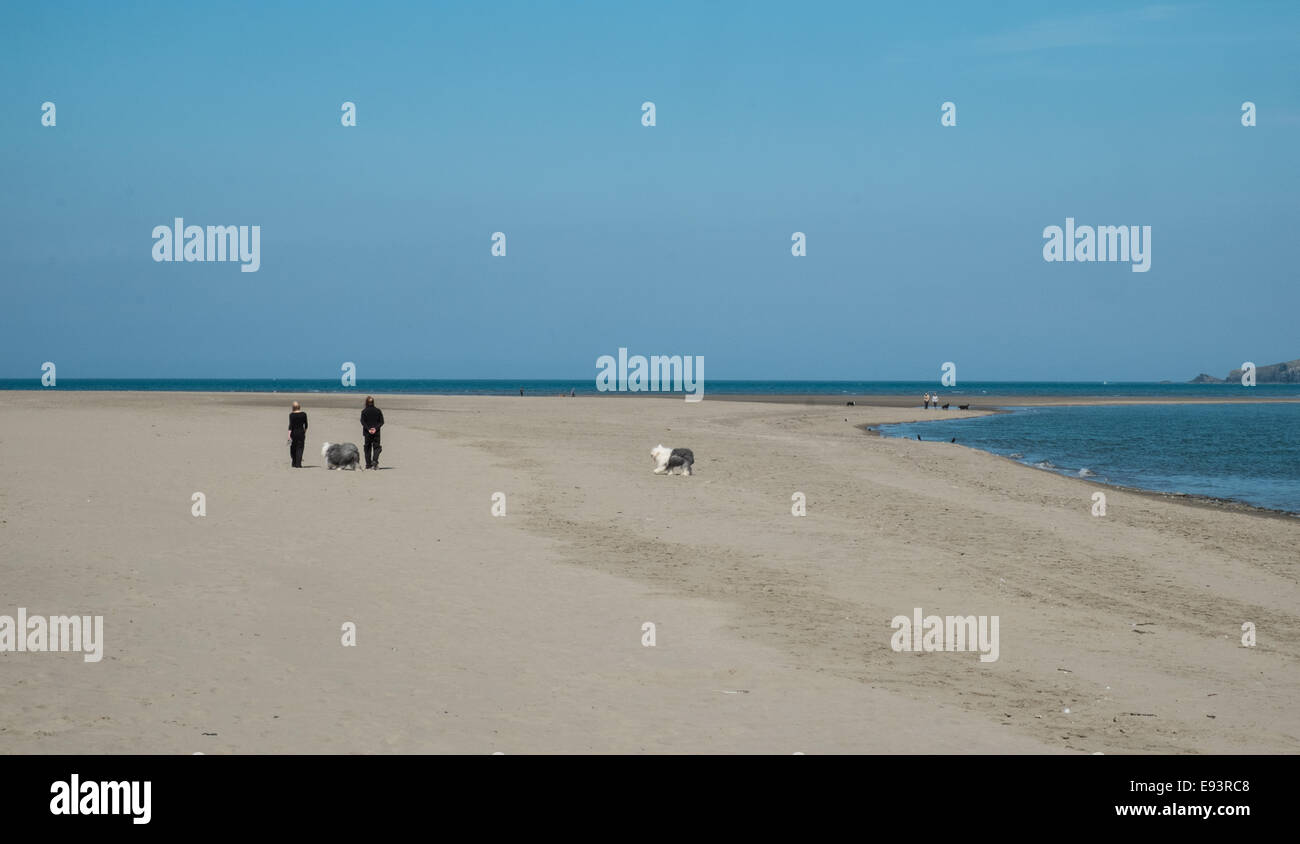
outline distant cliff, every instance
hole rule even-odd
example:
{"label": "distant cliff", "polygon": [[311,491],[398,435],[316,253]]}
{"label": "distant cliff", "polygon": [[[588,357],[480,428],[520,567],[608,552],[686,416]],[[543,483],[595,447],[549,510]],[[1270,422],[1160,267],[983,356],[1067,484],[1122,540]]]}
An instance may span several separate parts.
{"label": "distant cliff", "polygon": [[[1270,383],[1300,384],[1300,358],[1290,361],[1256,367],[1256,383]],[[1244,371],[1240,369],[1233,369],[1224,380],[1202,373],[1188,383],[1239,383]]]}

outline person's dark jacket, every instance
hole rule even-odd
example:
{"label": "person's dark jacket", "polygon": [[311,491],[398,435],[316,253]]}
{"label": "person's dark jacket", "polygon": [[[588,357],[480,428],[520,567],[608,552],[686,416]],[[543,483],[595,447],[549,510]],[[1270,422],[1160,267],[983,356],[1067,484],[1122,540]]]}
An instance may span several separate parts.
{"label": "person's dark jacket", "polygon": [[376,428],[377,432],[384,425],[384,418],[382,412],[378,407],[372,406],[365,407],[361,414],[361,423],[364,431],[368,432],[371,427]]}
{"label": "person's dark jacket", "polygon": [[293,439],[304,439],[308,426],[307,413],[300,411],[296,411],[289,414],[289,429]]}

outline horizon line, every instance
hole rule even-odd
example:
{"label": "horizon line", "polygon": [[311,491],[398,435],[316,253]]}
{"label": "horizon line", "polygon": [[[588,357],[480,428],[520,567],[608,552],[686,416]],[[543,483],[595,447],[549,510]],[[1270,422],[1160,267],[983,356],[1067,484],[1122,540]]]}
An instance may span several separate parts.
{"label": "horizon line", "polygon": [[[132,376],[59,377],[62,381],[82,382],[113,381],[289,381],[335,383],[340,379],[336,377],[327,378],[298,376]],[[863,378],[854,379],[834,378],[779,377],[775,378],[707,378],[704,383],[808,383],[853,384],[868,383],[891,384],[924,384],[938,379],[930,378],[913,378],[897,379]],[[1030,379],[963,379],[962,383],[946,388],[954,389],[973,384],[1186,384],[1200,386],[1214,382],[1197,382],[1193,379],[1181,380],[1165,379],[1151,380],[1081,379],[1034,380]],[[517,378],[503,377],[405,377],[367,377],[366,382],[499,382],[503,383],[570,382],[595,381],[592,376],[575,377],[559,376]],[[0,382],[41,382],[41,375],[0,376]],[[339,384],[341,390],[361,389],[355,385],[349,387]],[[1262,382],[1285,385],[1289,382]],[[1233,383],[1222,379],[1219,383]]]}

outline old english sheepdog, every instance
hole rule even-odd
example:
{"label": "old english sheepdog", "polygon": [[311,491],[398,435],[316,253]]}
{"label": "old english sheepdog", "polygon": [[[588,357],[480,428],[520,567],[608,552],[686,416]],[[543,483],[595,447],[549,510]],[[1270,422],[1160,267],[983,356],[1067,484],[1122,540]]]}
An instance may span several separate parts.
{"label": "old english sheepdog", "polygon": [[360,454],[356,445],[351,443],[332,444],[325,442],[321,451],[322,456],[326,461],[326,469],[338,469],[349,468],[356,471],[360,460]]}
{"label": "old english sheepdog", "polygon": [[654,470],[654,474],[673,474],[673,469],[679,469],[681,475],[691,475],[694,461],[694,456],[692,450],[685,448],[677,448],[669,449],[661,444],[650,451],[656,465]]}

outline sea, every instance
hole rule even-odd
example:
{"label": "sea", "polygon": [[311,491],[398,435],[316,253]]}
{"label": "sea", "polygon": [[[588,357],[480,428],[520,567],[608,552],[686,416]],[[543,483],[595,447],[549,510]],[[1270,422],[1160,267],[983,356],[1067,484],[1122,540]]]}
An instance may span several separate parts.
{"label": "sea", "polygon": [[[1044,470],[1113,485],[1234,500],[1259,507],[1300,514],[1300,403],[1254,404],[1139,404],[1106,406],[1012,407],[1005,413],[966,419],[951,419],[880,426],[882,435],[948,441],[992,452]],[[941,418],[943,411],[930,411]]]}
{"label": "sea", "polygon": [[[945,402],[989,406],[981,397],[998,396],[1006,412],[972,419],[944,419],[942,410],[920,410],[920,395],[936,390],[935,381],[799,381],[707,380],[703,394],[708,395],[915,396],[920,414],[934,414],[934,420],[881,426],[883,435],[956,442],[1004,456],[1043,470],[1114,485],[1226,499],[1300,515],[1300,403],[1166,404],[1125,404],[1094,406],[1015,406],[1014,398],[1112,397],[1118,400],[1242,398],[1244,390],[1257,399],[1300,399],[1298,384],[1219,384],[1088,382],[969,382],[956,387],[938,387]],[[38,378],[0,379],[0,390],[104,390],[286,393],[296,396],[317,393],[476,395],[538,395],[598,395],[593,378],[532,380],[366,379],[361,386],[344,388],[337,379],[58,379],[57,386],[43,388]]]}

